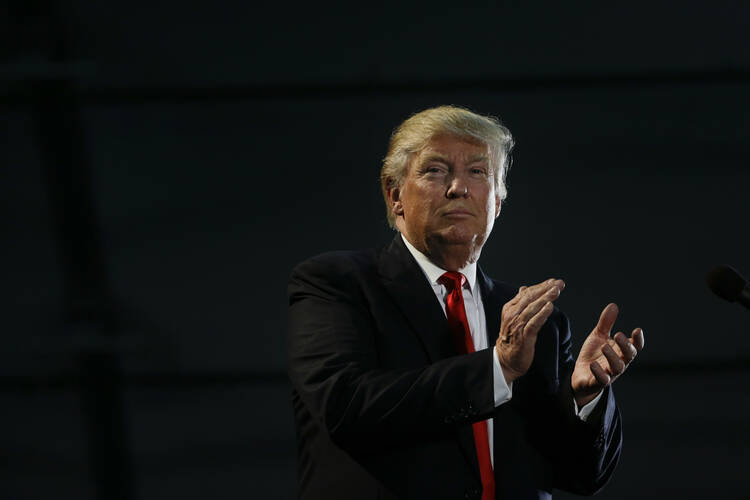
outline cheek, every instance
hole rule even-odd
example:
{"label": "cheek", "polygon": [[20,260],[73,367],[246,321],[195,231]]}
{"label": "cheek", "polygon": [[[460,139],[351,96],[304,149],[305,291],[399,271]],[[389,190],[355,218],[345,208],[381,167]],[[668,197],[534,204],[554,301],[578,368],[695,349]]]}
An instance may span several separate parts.
{"label": "cheek", "polygon": [[419,219],[424,220],[429,219],[429,217],[432,212],[432,207],[428,200],[424,199],[419,199],[413,206],[412,211],[412,215],[415,219]]}
{"label": "cheek", "polygon": [[443,193],[431,186],[421,186],[409,192],[410,196],[409,201],[411,212],[415,214],[420,213],[427,215],[437,207],[440,205],[441,193]]}
{"label": "cheek", "polygon": [[474,192],[477,199],[481,201],[482,206],[486,207],[488,211],[490,210],[494,211],[495,201],[494,190],[489,187],[485,184],[477,187]]}
{"label": "cheek", "polygon": [[436,216],[437,206],[427,197],[423,198],[413,199],[407,210],[405,212],[405,216],[414,229],[418,227],[425,228],[434,227],[440,224],[440,219]]}
{"label": "cheek", "polygon": [[492,196],[488,198],[487,204],[487,208],[488,218],[494,219],[496,215],[498,208],[496,204],[496,201],[494,196]]}

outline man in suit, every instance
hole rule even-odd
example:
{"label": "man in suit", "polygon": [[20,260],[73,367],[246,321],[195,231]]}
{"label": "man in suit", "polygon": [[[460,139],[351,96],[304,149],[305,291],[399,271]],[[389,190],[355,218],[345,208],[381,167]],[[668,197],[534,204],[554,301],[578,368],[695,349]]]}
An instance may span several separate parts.
{"label": "man in suit", "polygon": [[423,111],[409,118],[394,132],[380,176],[389,222],[399,231],[390,245],[380,250],[326,253],[301,263],[293,271],[289,287],[289,368],[298,438],[298,491],[300,498],[482,498],[532,499],[550,498],[553,487],[587,495],[597,492],[610,477],[620,456],[621,423],[611,387],[643,347],[643,330],[636,328],[629,338],[620,332],[610,338],[618,307],[608,304],[574,362],[567,318],[552,305],[564,288],[563,280],[553,279],[518,289],[487,277],[476,264],[497,217],[506,192],[504,182],[512,141],[510,132],[494,118],[478,115],[462,108],[444,106]]}

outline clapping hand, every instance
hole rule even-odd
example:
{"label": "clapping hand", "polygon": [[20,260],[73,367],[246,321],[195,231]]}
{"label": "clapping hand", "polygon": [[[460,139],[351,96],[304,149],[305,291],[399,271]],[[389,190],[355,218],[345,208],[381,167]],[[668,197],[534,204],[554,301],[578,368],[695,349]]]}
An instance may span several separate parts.
{"label": "clapping hand", "polygon": [[571,379],[571,384],[576,402],[580,408],[595,398],[598,393],[606,387],[612,384],[627,368],[644,346],[644,334],[642,328],[634,328],[630,339],[623,332],[618,332],[611,338],[610,333],[618,314],[618,308],[616,304],[610,302],[603,310],[596,326],[584,342],[579,354]]}
{"label": "clapping hand", "polygon": [[554,279],[549,279],[541,283],[527,287],[522,285],[517,295],[502,307],[500,332],[495,347],[507,384],[525,374],[533,361],[537,336],[541,328],[554,310],[552,303],[558,298],[565,285],[562,280]]}

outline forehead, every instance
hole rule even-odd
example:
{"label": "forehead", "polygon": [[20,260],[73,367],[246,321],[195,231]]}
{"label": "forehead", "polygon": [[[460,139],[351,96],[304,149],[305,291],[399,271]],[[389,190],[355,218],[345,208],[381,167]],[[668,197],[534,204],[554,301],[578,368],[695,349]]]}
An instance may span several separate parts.
{"label": "forehead", "polygon": [[420,160],[432,158],[443,158],[454,161],[480,161],[484,160],[488,161],[490,157],[490,149],[488,145],[476,139],[447,134],[439,134],[432,137],[421,151],[418,156]]}

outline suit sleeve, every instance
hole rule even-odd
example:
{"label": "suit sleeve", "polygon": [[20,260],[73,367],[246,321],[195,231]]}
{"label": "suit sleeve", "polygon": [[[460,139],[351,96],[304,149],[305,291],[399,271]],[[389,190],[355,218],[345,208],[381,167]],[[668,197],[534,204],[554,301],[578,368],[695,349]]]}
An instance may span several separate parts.
{"label": "suit sleeve", "polygon": [[557,403],[562,428],[557,430],[557,438],[549,441],[555,443],[554,449],[547,450],[554,461],[554,487],[572,492],[587,495],[594,494],[602,488],[612,475],[620,458],[622,435],[622,423],[611,386],[605,389],[594,410],[584,422],[575,415],[572,390],[570,381],[574,366],[574,359],[571,353],[571,337],[569,321],[563,314],[559,314],[555,322],[558,328],[560,341],[559,361],[560,389]]}
{"label": "suit sleeve", "polygon": [[340,446],[385,446],[394,438],[400,443],[422,439],[433,433],[449,431],[459,424],[472,422],[491,416],[494,406],[492,386],[492,355],[489,349],[450,358],[410,369],[383,369],[379,363],[376,325],[352,271],[341,267],[341,262],[311,260],[299,265],[293,272],[289,286],[289,374],[292,385],[311,414]]}

